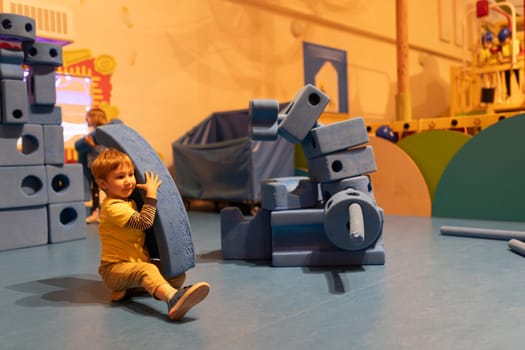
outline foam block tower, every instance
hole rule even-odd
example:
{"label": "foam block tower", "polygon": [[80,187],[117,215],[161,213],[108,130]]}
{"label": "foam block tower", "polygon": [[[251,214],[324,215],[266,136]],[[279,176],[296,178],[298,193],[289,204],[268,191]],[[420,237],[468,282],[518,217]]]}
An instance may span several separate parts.
{"label": "foam block tower", "polygon": [[[36,22],[30,17],[0,12],[0,176],[2,180],[0,186],[2,195],[0,201],[0,251],[79,239],[86,237],[85,210],[82,189],[83,178],[81,164],[64,164],[64,143],[60,108],[56,105],[55,68],[62,65],[62,46],[36,41]],[[24,76],[24,66],[28,66],[28,76]]]}
{"label": "foam block tower", "polygon": [[261,208],[252,219],[243,217],[238,208],[229,207],[221,210],[221,239],[223,258],[242,260],[271,260],[273,266],[330,266],[353,265],[380,265],[385,263],[385,255],[382,237],[383,221],[383,210],[376,203],[369,174],[377,170],[372,146],[367,146],[368,135],[363,118],[359,117],[325,126],[319,124],[317,120],[329,101],[329,97],[312,85],[308,84],[302,88],[282,114],[277,110],[278,102],[273,100],[252,100],[249,105],[251,120],[251,138],[259,140],[271,140],[280,135],[290,142],[301,145],[308,162],[308,176],[269,179],[261,182]]}

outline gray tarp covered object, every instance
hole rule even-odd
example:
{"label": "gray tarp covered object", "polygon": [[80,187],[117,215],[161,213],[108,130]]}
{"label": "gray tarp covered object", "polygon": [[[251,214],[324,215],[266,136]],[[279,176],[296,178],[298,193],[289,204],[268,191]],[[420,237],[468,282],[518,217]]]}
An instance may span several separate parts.
{"label": "gray tarp covered object", "polygon": [[174,176],[176,184],[182,197],[186,199],[199,199],[219,201],[243,201],[260,202],[260,185],[261,181],[269,178],[294,176],[294,145],[279,136],[276,141],[254,141],[250,139],[250,118],[247,109],[233,111],[213,113],[176,141],[172,143],[174,166]]}

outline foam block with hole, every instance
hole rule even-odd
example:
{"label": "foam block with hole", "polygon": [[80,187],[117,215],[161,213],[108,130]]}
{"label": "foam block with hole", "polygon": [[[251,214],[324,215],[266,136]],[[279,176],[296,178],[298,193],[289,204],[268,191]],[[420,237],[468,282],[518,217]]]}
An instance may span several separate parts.
{"label": "foam block with hole", "polygon": [[56,78],[55,67],[48,65],[34,65],[29,67],[29,73],[27,77],[27,92],[29,103],[37,105],[54,105],[56,102],[56,91],[55,86]]}
{"label": "foam block with hole", "polygon": [[286,177],[263,180],[260,185],[261,191],[261,207],[270,211],[277,210],[308,208],[312,208],[317,204],[319,197],[319,188],[318,183],[313,181],[307,177],[301,177]]}
{"label": "foam block with hole", "polygon": [[39,166],[0,166],[0,209],[16,208],[23,207],[36,206],[46,204],[48,200],[46,172],[44,165]]}
{"label": "foam block with hole", "polygon": [[270,212],[264,209],[260,209],[252,219],[245,218],[238,207],[227,207],[221,210],[221,247],[224,260],[271,260],[271,239]]}
{"label": "foam block with hole", "polygon": [[12,249],[23,248],[48,244],[47,209],[44,205],[40,206],[12,209],[0,210],[0,251]]}
{"label": "foam block with hole", "polygon": [[299,91],[292,102],[288,106],[284,112],[285,117],[280,124],[277,131],[287,140],[292,143],[301,143],[312,128],[317,124],[317,120],[324,110],[329,101],[329,97],[319,89],[313,85],[307,84]]}
{"label": "foam block with hole", "polygon": [[[0,81],[0,96],[1,112],[2,124],[14,124],[29,123],[29,112],[27,88],[26,83],[20,80],[15,80],[5,79]],[[54,91],[54,84],[53,89]]]}
{"label": "foam block with hole", "polygon": [[34,42],[30,43],[28,42],[23,44],[24,58],[24,63],[29,66],[40,65],[45,65],[57,67],[62,66],[63,62],[63,58],[62,47],[56,44],[44,42]]}
{"label": "foam block with hole", "polygon": [[[137,182],[144,182],[144,171],[154,171],[163,182],[158,191],[157,214],[153,227],[161,263],[161,272],[168,277],[173,277],[195,266],[195,256],[189,220],[181,197],[171,175],[155,150],[134,130],[123,124],[107,124],[96,128],[96,134],[97,142],[109,147],[118,149],[128,154],[135,164]],[[140,197],[144,196],[143,191],[139,191]]]}
{"label": "foam block with hole", "polygon": [[351,189],[357,190],[367,194],[372,198],[374,198],[371,180],[369,176],[365,175],[360,175],[330,182],[320,183],[323,200],[326,201],[335,194],[339,192],[344,190]]}
{"label": "foam block with hole", "polygon": [[15,166],[26,165],[40,165],[44,164],[44,150],[43,129],[41,125],[30,124],[4,125],[0,124],[0,164],[3,166],[17,165]]}
{"label": "foam block with hole", "polygon": [[43,125],[44,147],[44,163],[51,165],[64,165],[64,144],[63,127],[59,125]]}
{"label": "foam block with hole", "polygon": [[30,112],[30,123],[36,124],[49,125],[61,125],[62,121],[62,111],[60,106],[54,105],[35,105],[31,104],[29,108]]}
{"label": "foam block with hole", "polygon": [[302,143],[302,147],[304,154],[307,159],[313,158],[365,144],[369,140],[367,131],[363,117],[358,117],[324,126],[319,126],[312,129],[308,134]]}
{"label": "foam block with hole", "polygon": [[272,244],[272,265],[278,267],[307,266],[342,266],[365,265],[381,265],[385,263],[384,243],[381,237],[371,246],[365,250],[351,251],[339,248],[328,239],[324,231],[324,209],[301,209],[300,210],[278,211],[271,212]]}
{"label": "foam block with hole", "polygon": [[15,40],[26,42],[33,42],[35,38],[36,27],[34,19],[29,17],[10,13],[0,13],[0,39]]}
{"label": "foam block with hole", "polygon": [[346,151],[342,151],[307,160],[308,168],[308,175],[314,180],[322,183],[339,180],[350,177],[367,174],[376,171],[376,164],[372,146],[352,149]]}
{"label": "foam block with hole", "polygon": [[72,202],[49,204],[48,207],[48,231],[49,243],[55,243],[80,239],[85,238],[87,233],[86,220],[86,208],[84,202]]}
{"label": "foam block with hole", "polygon": [[84,200],[83,181],[83,174],[82,165],[77,163],[69,163],[61,166],[49,165],[45,165],[47,178],[48,202],[52,204],[55,203],[82,201]]}

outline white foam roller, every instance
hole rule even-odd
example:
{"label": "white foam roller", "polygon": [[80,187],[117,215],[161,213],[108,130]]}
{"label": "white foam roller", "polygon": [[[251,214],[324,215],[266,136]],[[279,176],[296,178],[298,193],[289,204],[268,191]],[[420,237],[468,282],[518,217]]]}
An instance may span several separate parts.
{"label": "white foam roller", "polygon": [[502,240],[508,240],[512,239],[525,240],[525,232],[521,231],[514,231],[497,229],[477,228],[473,227],[469,227],[449,226],[445,225],[440,227],[440,231],[442,235],[458,236],[476,238],[480,238]]}
{"label": "white foam roller", "polygon": [[521,255],[525,256],[525,243],[519,240],[515,239],[511,239],[508,243],[508,247],[513,251],[518,253]]}

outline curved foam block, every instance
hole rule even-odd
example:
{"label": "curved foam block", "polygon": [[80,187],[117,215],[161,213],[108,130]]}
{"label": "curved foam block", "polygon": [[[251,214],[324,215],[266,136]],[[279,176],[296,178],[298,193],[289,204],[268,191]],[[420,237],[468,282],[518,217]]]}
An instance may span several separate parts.
{"label": "curved foam block", "polygon": [[502,120],[485,129],[468,141],[454,156],[443,173],[436,189],[432,205],[432,216],[439,217],[459,218],[479,220],[507,221],[524,222],[523,201],[525,197],[525,186],[523,186],[523,175],[525,171],[525,163],[523,159],[523,151],[525,147],[525,139],[522,134],[525,129],[525,114]]}
{"label": "curved foam block", "polygon": [[36,27],[35,20],[29,17],[15,14],[7,13],[0,13],[0,38],[11,40],[14,39],[22,41],[34,41],[35,37]]}
{"label": "curved foam block", "polygon": [[[153,227],[161,263],[161,272],[168,277],[173,277],[195,266],[195,257],[189,220],[188,216],[178,190],[169,172],[152,147],[134,130],[123,124],[107,124],[96,129],[97,142],[109,147],[118,149],[128,154],[135,164],[137,182],[144,182],[144,171],[152,171],[158,174],[162,182],[158,192],[157,215]],[[144,195],[143,191],[138,191],[142,200]]]}
{"label": "curved foam block", "polygon": [[351,177],[336,181],[331,182],[321,183],[321,187],[322,195],[324,201],[328,201],[330,197],[331,197],[338,192],[343,191],[349,189],[353,189],[368,194],[373,200],[374,196],[372,186],[369,175],[362,175],[360,176]]}

